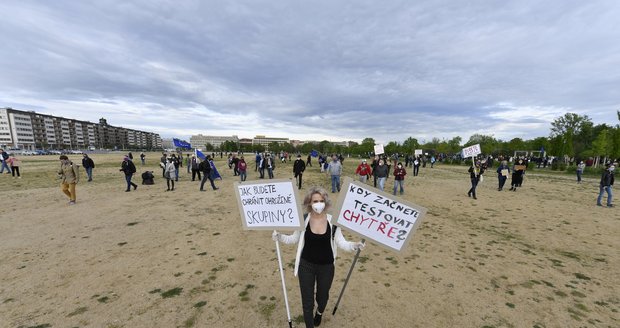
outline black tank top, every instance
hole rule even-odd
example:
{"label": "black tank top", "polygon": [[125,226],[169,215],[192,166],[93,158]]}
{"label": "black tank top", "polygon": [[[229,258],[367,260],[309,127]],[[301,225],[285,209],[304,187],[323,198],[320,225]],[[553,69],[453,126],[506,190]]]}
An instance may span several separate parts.
{"label": "black tank top", "polygon": [[334,259],[331,247],[331,229],[328,223],[326,231],[324,234],[315,234],[311,231],[309,223],[304,234],[304,247],[302,251],[301,258],[309,262],[316,264],[334,264]]}

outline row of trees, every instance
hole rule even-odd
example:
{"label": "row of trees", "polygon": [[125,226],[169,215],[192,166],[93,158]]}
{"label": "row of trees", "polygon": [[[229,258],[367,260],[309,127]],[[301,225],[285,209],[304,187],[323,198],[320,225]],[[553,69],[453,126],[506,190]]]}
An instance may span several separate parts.
{"label": "row of trees", "polygon": [[[536,151],[543,150],[548,154],[562,158],[567,157],[578,160],[593,157],[620,158],[620,125],[611,126],[607,124],[594,125],[591,119],[586,115],[580,115],[573,113],[567,113],[557,118],[552,122],[549,137],[539,137],[528,140],[514,138],[508,141],[499,140],[492,135],[474,134],[463,144],[462,138],[458,136],[448,140],[435,138],[428,142],[420,143],[415,137],[410,137],[402,142],[390,141],[384,147],[386,154],[401,153],[411,154],[416,149],[421,149],[431,154],[441,153],[446,154],[459,154],[462,148],[479,143],[484,154],[496,155],[510,155],[517,151]],[[328,141],[323,141],[319,143],[309,143],[296,147],[289,143],[284,144],[272,143],[265,147],[261,145],[241,145],[232,141],[227,141],[217,148],[209,144],[205,145],[207,151],[227,151],[262,152],[268,149],[274,152],[286,151],[290,153],[302,152],[306,154],[314,150],[324,153],[339,153],[355,155],[365,155],[374,152],[375,139],[371,138],[364,138],[361,143],[352,142],[348,147],[334,144]],[[618,119],[620,122],[620,111],[618,111]]]}

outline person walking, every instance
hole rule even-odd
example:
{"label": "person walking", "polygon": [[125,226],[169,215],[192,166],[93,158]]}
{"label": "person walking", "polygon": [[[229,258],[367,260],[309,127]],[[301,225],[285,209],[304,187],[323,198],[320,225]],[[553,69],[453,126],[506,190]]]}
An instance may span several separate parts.
{"label": "person walking", "polygon": [[21,179],[21,177],[19,168],[21,164],[21,161],[13,154],[11,154],[7,160],[11,170],[12,177]]}
{"label": "person walking", "polygon": [[129,192],[131,187],[135,190],[137,189],[138,185],[132,182],[132,177],[135,172],[136,174],[136,168],[129,156],[124,156],[122,164],[121,162],[121,167],[120,171],[124,172],[127,185],[125,192]]}
{"label": "person walking", "polygon": [[360,183],[361,182],[366,183],[368,177],[372,175],[372,170],[368,164],[367,163],[366,159],[362,159],[362,161],[360,165],[356,168],[355,174],[358,175]]}
{"label": "person walking", "polygon": [[255,157],[255,172],[257,172],[259,168],[260,164],[262,160],[262,156],[261,156],[260,152],[257,151]]}
{"label": "person walking", "polygon": [[188,165],[188,167],[191,167],[192,179],[192,181],[195,181],[196,174],[197,175],[199,180],[201,180],[201,173],[199,167],[199,161],[194,154],[193,156],[192,154],[190,161]]}
{"label": "person walking", "polygon": [[336,155],[332,155],[332,160],[329,164],[327,170],[327,175],[328,173],[331,177],[331,189],[332,193],[335,193],[336,191],[340,192],[340,178],[342,171],[342,166]]}
{"label": "person walking", "polygon": [[585,163],[583,161],[579,161],[581,162],[577,165],[576,173],[577,177],[577,183],[581,183],[582,179],[582,175],[584,171],[585,167]]}
{"label": "person walking", "polygon": [[268,152],[262,162],[262,166],[263,174],[260,176],[264,177],[264,170],[266,169],[268,173],[269,179],[273,179],[274,175],[273,176],[273,171],[275,168],[275,163],[272,157]]}
{"label": "person walking", "polygon": [[0,166],[1,164],[0,170],[0,174],[3,173],[5,168],[7,169],[7,174],[11,174],[11,170],[8,164],[8,161],[7,161],[9,157],[8,153],[6,152],[2,149],[0,149]]}
{"label": "person walking", "polygon": [[468,196],[471,197],[473,196],[473,199],[477,199],[476,194],[476,188],[480,180],[481,176],[484,172],[484,169],[480,166],[480,162],[477,161],[477,162],[468,169],[469,174],[470,172],[471,187],[469,191],[468,192]]}
{"label": "person walking", "polygon": [[394,178],[395,178],[393,191],[393,195],[396,195],[397,189],[399,186],[400,188],[400,195],[404,195],[404,180],[406,173],[407,175],[406,171],[401,162],[398,162],[394,171]]}
{"label": "person walking", "polygon": [[160,158],[160,166],[162,169],[162,175],[165,179],[165,168],[168,161],[167,160],[167,156],[165,152],[162,152],[162,156]]}
{"label": "person walking", "polygon": [[175,181],[177,178],[177,174],[178,170],[175,166],[173,157],[167,158],[167,162],[164,169],[164,175],[166,179],[167,185],[167,190],[165,191],[174,191],[174,187]]}
{"label": "person walking", "polygon": [[374,184],[373,184],[376,189],[377,186],[377,181],[376,170],[378,166],[379,162],[379,157],[376,155],[375,155],[371,164],[373,180],[374,180]]}
{"label": "person walking", "polygon": [[93,170],[95,167],[94,161],[86,154],[84,154],[83,157],[82,161],[82,165],[85,170],[88,177],[88,180],[86,181],[91,182],[92,180],[92,176]]}
{"label": "person walking", "polygon": [[246,181],[247,177],[247,164],[244,159],[244,156],[241,156],[237,164],[237,168],[240,178],[241,181]]}
{"label": "person walking", "polygon": [[302,159],[300,154],[298,154],[293,166],[293,172],[298,184],[299,191],[302,187],[302,175],[306,168],[306,164]]}
{"label": "person walking", "polygon": [[510,190],[512,191],[516,191],[518,186],[519,187],[522,185],[524,172],[525,172],[525,167],[524,163],[522,159],[518,159],[514,166],[513,165],[513,170]]}
{"label": "person walking", "polygon": [[384,191],[385,183],[387,179],[389,170],[383,159],[379,159],[377,166],[375,170],[374,175],[377,179],[378,185],[379,190]]}
{"label": "person walking", "polygon": [[145,152],[141,152],[140,157],[142,166],[143,165],[145,165],[145,157],[146,157],[144,153]]}
{"label": "person walking", "polygon": [[[329,297],[329,292],[333,281],[335,270],[335,263],[338,248],[349,252],[363,249],[366,245],[362,242],[350,242],[346,240],[342,233],[341,229],[331,223],[332,216],[326,213],[331,206],[331,202],[326,191],[319,187],[311,187],[304,198],[303,205],[306,212],[304,219],[305,228],[301,231],[295,231],[292,235],[281,234],[274,231],[271,239],[288,244],[298,243],[295,264],[294,275],[298,277],[305,325],[307,327],[315,327],[320,325]],[[314,313],[315,299],[317,304],[316,313]]]}
{"label": "person walking", "polygon": [[415,158],[413,162],[413,177],[418,176],[421,163],[420,156],[415,157]]}
{"label": "person walking", "polygon": [[205,191],[203,188],[206,181],[207,180],[209,180],[213,190],[219,189],[215,186],[213,176],[213,170],[211,166],[211,158],[209,154],[199,165],[199,169],[202,171],[203,175],[200,186],[200,191]]}
{"label": "person walking", "polygon": [[60,168],[58,174],[61,180],[61,189],[63,193],[69,197],[69,205],[76,205],[76,186],[79,181],[79,171],[78,166],[73,164],[66,155],[61,155],[59,159],[61,163]]}
{"label": "person walking", "polygon": [[312,167],[311,158],[312,160],[312,154],[310,154],[312,153],[308,154],[306,164],[307,167]]}
{"label": "person walking", "polygon": [[600,190],[599,195],[597,199],[597,205],[602,207],[602,198],[604,193],[607,192],[607,204],[606,202],[607,207],[613,207],[612,200],[613,195],[612,192],[612,187],[614,183],[614,175],[615,165],[610,163],[606,163],[606,168],[603,172],[601,177],[600,186]]}
{"label": "person walking", "polygon": [[502,161],[497,170],[499,187],[498,185],[498,191],[502,191],[508,176],[509,173],[510,175],[510,170],[506,160]]}

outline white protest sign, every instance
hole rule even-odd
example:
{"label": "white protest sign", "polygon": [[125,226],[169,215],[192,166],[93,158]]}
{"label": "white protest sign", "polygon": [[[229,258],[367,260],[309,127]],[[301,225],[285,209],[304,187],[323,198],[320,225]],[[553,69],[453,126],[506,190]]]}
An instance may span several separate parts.
{"label": "white protest sign", "polygon": [[375,155],[385,154],[384,153],[384,148],[383,144],[378,144],[374,145],[374,151]]}
{"label": "white protest sign", "polygon": [[471,157],[478,155],[482,153],[481,151],[480,144],[476,144],[462,149],[463,156],[464,158]]}
{"label": "white protest sign", "polygon": [[236,182],[234,186],[243,225],[244,229],[249,230],[299,230],[303,228],[304,224],[301,214],[301,208],[297,201],[296,191],[291,180],[276,180],[278,179],[267,182]]}
{"label": "white protest sign", "polygon": [[423,151],[422,149],[415,149],[414,151],[414,155],[422,155]]}
{"label": "white protest sign", "polygon": [[337,213],[337,225],[350,231],[372,240],[391,250],[402,252],[427,211],[425,208],[403,200],[362,183],[356,182],[349,178],[345,178],[341,195],[340,195],[334,213]]}

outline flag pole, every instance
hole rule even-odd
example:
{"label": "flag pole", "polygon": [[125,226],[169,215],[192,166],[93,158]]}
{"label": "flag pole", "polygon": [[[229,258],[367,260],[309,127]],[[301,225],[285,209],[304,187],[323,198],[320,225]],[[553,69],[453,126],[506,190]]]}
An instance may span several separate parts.
{"label": "flag pole", "polygon": [[[279,242],[277,240],[275,241],[276,245],[276,249],[278,261],[282,284],[284,297],[286,308],[289,327],[292,328],[292,324],[287,294],[285,283],[283,268],[282,263],[280,250],[279,246]],[[274,231],[277,235],[277,231],[274,230]]]}
{"label": "flag pole", "polygon": [[[333,310],[332,315],[335,315],[344,292],[346,288],[350,278],[355,265],[359,257],[361,250],[362,249],[358,248],[351,266],[341,291],[336,304]],[[364,243],[366,239],[362,239],[361,242]]]}

